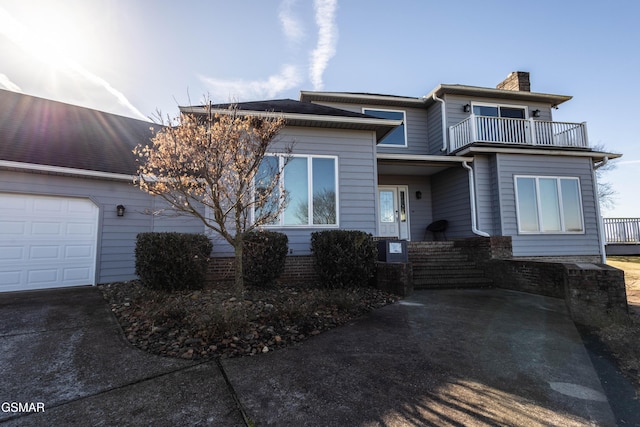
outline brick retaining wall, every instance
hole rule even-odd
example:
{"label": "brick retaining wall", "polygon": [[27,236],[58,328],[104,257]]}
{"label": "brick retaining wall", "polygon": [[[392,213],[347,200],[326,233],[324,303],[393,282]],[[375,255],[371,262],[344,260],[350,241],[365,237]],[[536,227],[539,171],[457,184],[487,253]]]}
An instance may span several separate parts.
{"label": "brick retaining wall", "polygon": [[[285,262],[285,268],[283,273],[278,280],[279,283],[290,284],[313,284],[318,280],[313,267],[313,256],[287,256]],[[210,259],[208,270],[208,281],[214,282],[219,281],[234,281],[235,265],[234,258],[230,257],[216,257]]]}

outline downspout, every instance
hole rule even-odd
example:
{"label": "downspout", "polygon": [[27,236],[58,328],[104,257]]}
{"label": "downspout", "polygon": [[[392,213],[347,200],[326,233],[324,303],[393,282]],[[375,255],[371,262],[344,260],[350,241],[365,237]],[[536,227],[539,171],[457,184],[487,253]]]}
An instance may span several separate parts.
{"label": "downspout", "polygon": [[470,199],[471,214],[472,228],[472,232],[477,235],[484,237],[491,237],[487,232],[482,231],[477,228],[476,211],[475,189],[474,180],[473,169],[468,165],[467,161],[463,161],[462,165],[468,172],[469,181]]}
{"label": "downspout", "polygon": [[446,116],[446,108],[445,101],[442,99],[437,97],[434,92],[432,95],[432,99],[439,102],[441,105],[441,115],[442,121],[441,119],[442,133],[442,146],[441,151],[448,151],[448,146],[447,141],[448,139],[446,121],[447,123]]}
{"label": "downspout", "polygon": [[598,228],[598,236],[600,245],[601,257],[601,263],[606,265],[606,243],[604,233],[603,219],[601,214],[600,207],[597,178],[596,171],[601,167],[606,165],[609,160],[608,156],[605,156],[600,164],[594,165],[593,170],[594,194],[596,209],[597,220]]}

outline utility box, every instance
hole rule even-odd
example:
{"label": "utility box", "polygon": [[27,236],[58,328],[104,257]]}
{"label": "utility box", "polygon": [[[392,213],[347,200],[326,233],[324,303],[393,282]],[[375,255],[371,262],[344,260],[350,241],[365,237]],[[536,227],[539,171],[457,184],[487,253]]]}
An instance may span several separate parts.
{"label": "utility box", "polygon": [[378,261],[385,262],[402,262],[404,263],[408,262],[407,241],[405,240],[380,240],[377,242],[378,256]]}

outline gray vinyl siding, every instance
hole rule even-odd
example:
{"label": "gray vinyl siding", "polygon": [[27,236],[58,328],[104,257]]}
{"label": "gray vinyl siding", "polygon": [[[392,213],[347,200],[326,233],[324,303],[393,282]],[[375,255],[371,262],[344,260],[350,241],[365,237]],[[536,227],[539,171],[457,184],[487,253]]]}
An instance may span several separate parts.
{"label": "gray vinyl siding", "polygon": [[[587,158],[560,156],[546,156],[497,154],[497,162],[499,175],[502,225],[504,235],[511,235],[513,240],[513,256],[552,256],[575,255],[598,255],[600,251],[598,233],[591,160]],[[579,177],[580,182],[585,230],[584,234],[519,234],[517,220],[514,175],[551,176]]]}
{"label": "gray vinyl siding", "polygon": [[442,151],[443,139],[446,135],[443,136],[442,123],[442,108],[440,102],[437,102],[428,108],[427,121],[428,151],[424,154],[435,155],[444,155],[448,153]]}
{"label": "gray vinyl siding", "polygon": [[[415,241],[421,241],[425,239],[425,232],[426,228],[433,220],[432,210],[431,181],[430,177],[424,176],[380,175],[378,178],[378,185],[404,185],[408,186],[409,217],[410,227],[410,240]],[[421,199],[416,198],[416,191],[423,193]],[[427,235],[427,240],[431,237]]]}
{"label": "gray vinyl siding", "polygon": [[480,98],[446,94],[444,98],[446,104],[447,128],[459,123],[469,117],[471,113],[462,111],[465,104],[482,103],[506,105],[523,106],[527,108],[528,112],[528,117],[532,117],[533,110],[540,109],[540,117],[533,120],[552,120],[552,110],[550,105],[538,102],[508,100],[491,98]]}
{"label": "gray vinyl siding", "polygon": [[405,111],[405,124],[407,140],[407,147],[384,146],[378,145],[377,150],[378,153],[386,153],[415,154],[424,155],[429,153],[429,135],[427,123],[429,119],[426,108],[415,108],[378,105],[338,103],[318,102],[319,104],[358,113],[363,113],[363,109],[376,109],[396,111]]}
{"label": "gray vinyl siding", "polygon": [[[3,191],[27,194],[74,197],[83,197],[91,199],[99,208],[99,224],[96,273],[98,283],[105,283],[136,279],[134,249],[137,234],[143,232],[168,230],[195,233],[203,232],[204,225],[191,217],[155,216],[149,213],[156,211],[158,201],[128,182],[9,171],[0,171],[0,187]],[[116,217],[116,207],[120,203],[126,208],[124,217]]]}
{"label": "gray vinyl siding", "polygon": [[[375,133],[367,131],[358,131],[295,127],[287,127],[282,131],[273,147],[272,152],[279,152],[285,146],[293,142],[293,154],[337,156],[338,169],[338,217],[339,227],[292,226],[288,227],[265,227],[271,230],[282,232],[288,236],[290,255],[310,255],[310,237],[312,232],[336,228],[345,229],[361,230],[372,234],[376,233],[376,218],[375,210],[376,202]],[[212,235],[214,242],[214,256],[228,256],[232,254],[231,247]]]}
{"label": "gray vinyl siding", "polygon": [[476,200],[477,218],[477,226],[479,230],[486,232],[491,235],[496,235],[500,233],[499,216],[499,204],[497,198],[498,189],[494,167],[493,156],[475,156],[472,166],[474,170],[474,179]]}
{"label": "gray vinyl siding", "polygon": [[457,168],[451,168],[441,172],[431,177],[432,191],[433,220],[447,220],[449,223],[446,234],[449,239],[472,237],[473,235],[472,231],[468,172],[461,167]]}

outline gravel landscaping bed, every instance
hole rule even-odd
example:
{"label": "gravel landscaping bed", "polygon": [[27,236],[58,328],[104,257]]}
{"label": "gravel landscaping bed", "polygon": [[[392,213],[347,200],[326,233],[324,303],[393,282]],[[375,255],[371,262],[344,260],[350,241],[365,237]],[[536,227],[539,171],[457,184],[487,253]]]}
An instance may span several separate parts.
{"label": "gravel landscaping bed", "polygon": [[330,290],[306,287],[281,286],[270,288],[247,288],[242,298],[235,298],[228,285],[220,284],[211,285],[202,290],[167,293],[148,289],[136,281],[102,285],[98,286],[119,322],[127,339],[138,348],[159,355],[197,360],[220,356],[225,357],[249,356],[272,351],[299,342],[345,323],[375,309],[396,301],[397,297],[372,288],[363,288],[344,290]]}

